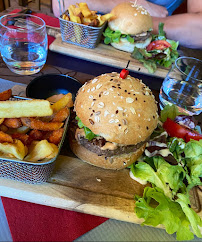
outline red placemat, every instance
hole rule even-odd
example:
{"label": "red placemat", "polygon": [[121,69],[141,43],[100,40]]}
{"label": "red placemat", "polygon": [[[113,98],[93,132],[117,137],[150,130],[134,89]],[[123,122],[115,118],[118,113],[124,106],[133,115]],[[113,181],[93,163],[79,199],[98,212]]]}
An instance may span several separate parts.
{"label": "red placemat", "polygon": [[[35,15],[41,18],[45,21],[46,25],[48,25],[54,27],[60,27],[59,19],[55,17],[52,17],[42,13],[33,13],[33,15]],[[48,36],[48,46],[56,39],[53,36]],[[16,13],[22,10],[20,9],[16,9],[11,12],[9,13]]]}
{"label": "red placemat", "polygon": [[36,204],[30,203],[8,198],[2,197],[2,201],[5,211],[10,229],[12,235],[13,241],[72,241],[94,228],[101,224],[107,220],[106,218],[75,212]]}

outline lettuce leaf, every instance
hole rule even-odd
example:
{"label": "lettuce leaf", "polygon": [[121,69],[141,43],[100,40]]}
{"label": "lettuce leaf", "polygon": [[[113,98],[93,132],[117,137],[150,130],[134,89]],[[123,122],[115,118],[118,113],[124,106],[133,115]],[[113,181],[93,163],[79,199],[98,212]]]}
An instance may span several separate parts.
{"label": "lettuce leaf", "polygon": [[90,129],[85,126],[84,125],[78,116],[76,116],[76,121],[77,119],[79,128],[83,128],[85,133],[85,136],[89,141],[96,137],[97,135],[93,133]]}
{"label": "lettuce leaf", "polygon": [[108,27],[107,27],[103,34],[105,38],[104,41],[105,44],[109,44],[113,42],[118,43],[119,43],[121,37],[122,38],[126,38],[130,43],[134,43],[134,39],[129,35],[123,34],[122,35],[120,31],[114,31],[112,30]]}
{"label": "lettuce leaf", "polygon": [[165,161],[162,157],[158,156],[156,156],[149,158],[150,157],[145,157],[145,162],[139,162],[131,167],[131,170],[134,176],[143,180],[145,180],[151,183],[162,190],[166,196],[172,199],[174,198],[178,191],[180,191],[184,193],[186,193],[186,187],[183,181],[186,175],[185,171],[184,170],[181,166],[177,166],[171,165]]}
{"label": "lettuce leaf", "polygon": [[202,222],[198,215],[190,208],[190,204],[188,196],[189,195],[179,194],[177,201],[173,201],[165,195],[163,191],[159,188],[155,187],[156,188],[146,187],[144,191],[143,197],[135,196],[136,203],[135,210],[137,217],[145,219],[142,225],[150,225],[155,227],[161,224],[165,227],[167,233],[171,234],[176,233],[177,240],[190,240],[194,238],[194,235],[190,229],[190,225],[194,233],[199,237],[201,237],[201,233],[197,225],[202,226]]}
{"label": "lettuce leaf", "polygon": [[161,110],[160,117],[160,121],[164,122],[168,119],[167,118],[173,119],[171,120],[174,120],[176,116],[183,114],[183,115],[187,115],[188,114],[184,113],[179,112],[179,111],[176,105],[169,105],[169,104],[165,106],[163,110]]}

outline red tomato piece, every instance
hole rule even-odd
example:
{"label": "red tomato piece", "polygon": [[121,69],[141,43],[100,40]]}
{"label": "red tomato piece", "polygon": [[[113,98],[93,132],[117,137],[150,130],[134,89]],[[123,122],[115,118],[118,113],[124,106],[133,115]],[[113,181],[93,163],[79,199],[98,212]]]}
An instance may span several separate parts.
{"label": "red tomato piece", "polygon": [[163,124],[163,128],[165,129],[169,136],[174,137],[181,138],[185,140],[185,142],[189,142],[190,140],[191,139],[198,140],[202,139],[202,135],[190,129],[188,129],[178,124],[174,121],[169,118],[167,118],[167,119]]}
{"label": "red tomato piece", "polygon": [[167,119],[163,124],[163,128],[165,129],[169,136],[174,137],[183,138],[184,140],[186,133],[187,135],[188,130],[175,122],[169,118],[167,118]]}
{"label": "red tomato piece", "polygon": [[172,47],[171,46],[171,44],[165,40],[155,40],[157,41],[152,41],[146,48],[147,51],[156,50],[154,49],[162,50],[166,48]]}
{"label": "red tomato piece", "polygon": [[202,140],[202,135],[198,133],[189,131],[188,132],[185,136],[185,141],[188,142],[192,139],[199,141],[201,138]]}
{"label": "red tomato piece", "polygon": [[123,69],[120,73],[120,77],[123,79],[125,79],[129,73],[130,72],[126,69]]}

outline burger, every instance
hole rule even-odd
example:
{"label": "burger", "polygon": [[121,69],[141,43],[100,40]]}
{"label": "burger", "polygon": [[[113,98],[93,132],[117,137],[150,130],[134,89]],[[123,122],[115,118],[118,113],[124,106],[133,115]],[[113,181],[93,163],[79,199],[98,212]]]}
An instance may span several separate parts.
{"label": "burger", "polygon": [[112,169],[117,170],[122,169],[130,165],[138,159],[142,154],[145,148],[147,142],[151,134],[157,125],[158,118],[156,101],[150,89],[140,80],[129,75],[124,79],[121,78],[119,73],[114,73],[103,74],[85,83],[79,90],[76,97],[74,105],[74,110],[75,118],[71,121],[69,138],[70,142],[70,147],[77,157],[86,162],[92,165],[107,169]]}
{"label": "burger", "polygon": [[151,32],[153,27],[152,19],[148,11],[141,6],[131,2],[124,2],[119,4],[114,8],[113,8],[111,12],[113,16],[108,23],[108,27],[103,34],[106,38],[104,40],[105,44],[110,44],[114,47],[121,50],[132,53],[135,47],[140,48],[146,48],[149,44],[151,42],[152,38]]}

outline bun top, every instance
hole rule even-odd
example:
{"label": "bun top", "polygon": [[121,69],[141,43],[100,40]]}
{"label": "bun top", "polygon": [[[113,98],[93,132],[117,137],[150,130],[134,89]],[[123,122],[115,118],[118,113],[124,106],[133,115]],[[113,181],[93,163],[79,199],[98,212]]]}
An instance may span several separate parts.
{"label": "bun top", "polygon": [[153,28],[152,19],[148,11],[141,6],[131,2],[124,2],[119,4],[114,8],[112,9],[111,13],[116,16],[108,23],[108,24],[111,29],[115,31],[119,31],[123,34],[127,34],[134,35],[142,33],[148,31],[148,30]]}
{"label": "bun top", "polygon": [[126,79],[120,78],[119,73],[113,72],[107,74],[103,74],[85,83],[79,90],[77,94],[74,106],[77,115],[85,126],[89,128],[94,133],[103,137],[108,141],[118,143],[118,144],[129,145],[136,144],[147,139],[156,127],[158,120],[157,107],[155,99],[150,89],[138,79],[128,75]]}

